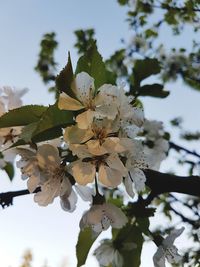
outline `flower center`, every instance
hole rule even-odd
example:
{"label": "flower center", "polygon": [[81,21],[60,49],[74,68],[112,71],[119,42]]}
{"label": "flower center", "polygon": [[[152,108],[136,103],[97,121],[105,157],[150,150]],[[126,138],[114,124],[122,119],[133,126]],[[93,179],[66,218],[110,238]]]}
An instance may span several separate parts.
{"label": "flower center", "polygon": [[14,129],[12,128],[7,135],[4,136],[4,143],[3,141],[4,146],[7,142],[11,142],[14,143],[14,138],[15,138],[19,135],[17,135],[13,133],[14,131]]}

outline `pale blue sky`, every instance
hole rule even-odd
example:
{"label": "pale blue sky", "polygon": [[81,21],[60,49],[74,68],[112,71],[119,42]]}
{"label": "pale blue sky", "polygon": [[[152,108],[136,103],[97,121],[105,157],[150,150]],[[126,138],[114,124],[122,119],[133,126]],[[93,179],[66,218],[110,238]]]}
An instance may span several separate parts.
{"label": "pale blue sky", "polygon": [[[120,37],[129,37],[128,27],[125,21],[126,9],[119,7],[115,0],[61,0],[57,1],[49,0],[5,0],[0,0],[0,85],[9,85],[19,87],[28,87],[30,91],[24,98],[25,104],[36,103],[49,104],[53,102],[53,97],[47,94],[45,87],[33,69],[35,65],[39,48],[39,43],[43,34],[52,31],[56,31],[59,44],[56,56],[60,69],[65,65],[68,51],[70,51],[74,64],[78,58],[73,47],[75,39],[73,31],[80,28],[95,28],[100,51],[104,57],[109,56],[115,49],[120,48]],[[79,202],[77,212],[69,214],[61,210],[58,201],[46,208],[42,208],[33,203],[32,196],[17,198],[14,206],[0,212],[0,267],[18,267],[22,253],[27,248],[32,248],[35,258],[35,266],[40,267],[44,259],[48,258],[49,267],[60,267],[62,259],[67,258],[69,262],[68,267],[75,267],[75,245],[78,232],[78,225],[81,214],[86,209],[86,205]],[[167,122],[175,116],[184,115],[186,126],[192,129],[197,129],[199,125],[198,117],[194,114],[199,114],[200,93],[188,89],[181,82],[167,86],[173,91],[167,100],[144,99],[145,112],[148,117]],[[21,180],[18,172],[12,185],[5,176],[1,174],[0,187],[1,191],[13,190],[25,187],[25,183]],[[151,253],[145,258],[141,267],[152,267],[151,255],[155,250],[155,246],[151,243],[150,248]],[[86,265],[88,267],[95,267],[95,261],[91,256]],[[161,40],[166,41],[164,31]],[[163,168],[167,169],[170,167],[168,162]],[[186,34],[183,38],[187,46]],[[173,38],[168,39],[176,43]]]}

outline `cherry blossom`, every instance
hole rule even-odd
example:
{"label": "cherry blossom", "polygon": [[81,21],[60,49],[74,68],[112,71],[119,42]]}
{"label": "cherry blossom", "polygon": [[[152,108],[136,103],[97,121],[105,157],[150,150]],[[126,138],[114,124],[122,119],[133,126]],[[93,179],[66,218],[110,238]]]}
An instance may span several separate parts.
{"label": "cherry blossom", "polygon": [[165,257],[169,263],[180,263],[180,262],[182,258],[178,253],[178,250],[173,244],[176,238],[177,238],[181,235],[184,230],[184,227],[181,227],[183,228],[173,230],[162,242],[162,244],[158,247],[157,251],[154,255],[153,258],[154,266],[157,267],[165,267]]}
{"label": "cherry blossom", "polygon": [[28,188],[31,193],[39,186],[41,189],[41,191],[36,193],[34,197],[35,202],[42,206],[46,206],[51,203],[52,203],[55,197],[60,196],[61,201],[61,205],[63,209],[71,212],[75,209],[77,200],[77,196],[73,190],[70,182],[66,175],[66,166],[61,166],[61,160],[59,156],[58,149],[50,144],[44,144],[38,147],[37,153],[27,149],[19,149],[19,154],[23,157],[18,164],[18,167],[20,167],[23,174],[23,178],[28,178]]}
{"label": "cherry blossom", "polygon": [[111,263],[113,267],[123,267],[123,258],[119,251],[118,250],[114,248],[112,241],[108,240],[104,240],[98,248],[94,251],[94,255],[95,255],[98,261],[101,266],[109,266]]}
{"label": "cherry blossom", "polygon": [[114,205],[110,203],[103,203],[105,204],[97,205],[93,205],[89,210],[84,213],[82,218],[80,222],[80,227],[81,229],[90,226],[95,233],[99,233],[104,230],[107,230],[110,226],[117,229],[121,228],[128,222],[127,218],[123,212],[119,208]]}

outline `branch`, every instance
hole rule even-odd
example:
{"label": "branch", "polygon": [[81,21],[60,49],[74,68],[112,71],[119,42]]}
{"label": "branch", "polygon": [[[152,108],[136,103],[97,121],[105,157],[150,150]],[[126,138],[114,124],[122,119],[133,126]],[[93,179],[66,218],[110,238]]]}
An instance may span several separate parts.
{"label": "branch", "polygon": [[170,148],[171,148],[177,151],[177,152],[181,151],[181,150],[186,152],[186,153],[194,156],[200,158],[200,154],[199,154],[195,151],[191,151],[187,149],[172,142],[169,142]]}
{"label": "branch", "polygon": [[[181,176],[175,176],[177,175],[163,173],[148,169],[145,169],[144,172],[146,176],[146,184],[151,190],[151,192],[145,201],[145,205],[149,205],[154,198],[161,194],[166,193],[173,192],[191,195],[193,196],[200,197],[200,177],[198,176],[187,176],[189,177]],[[27,190],[19,190],[21,191],[17,191],[2,193],[0,195],[0,205],[4,208],[13,204],[13,198],[19,196],[30,194],[31,193]],[[40,188],[38,187],[33,193],[39,192]]]}
{"label": "branch", "polygon": [[[13,205],[13,199],[14,197],[23,196],[29,194],[30,194],[29,190],[18,190],[20,191],[16,191],[1,193],[0,196],[0,204],[4,210],[5,207],[10,207],[8,206]],[[39,187],[32,193],[36,193],[40,191],[41,190]]]}
{"label": "branch", "polygon": [[171,174],[163,173],[155,171],[149,169],[145,169],[144,172],[146,176],[147,180],[146,179],[146,184],[151,190],[151,199],[152,201],[152,196],[156,197],[157,196],[164,193],[174,192],[179,193],[200,197],[200,177],[198,176],[178,176]]}

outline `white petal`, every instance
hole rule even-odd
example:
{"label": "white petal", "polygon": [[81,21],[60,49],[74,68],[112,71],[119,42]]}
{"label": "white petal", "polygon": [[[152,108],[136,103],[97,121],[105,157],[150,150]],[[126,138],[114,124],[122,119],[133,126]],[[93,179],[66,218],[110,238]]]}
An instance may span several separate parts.
{"label": "white petal", "polygon": [[98,180],[103,184],[108,187],[115,188],[122,182],[122,174],[118,171],[109,167],[106,167],[108,166],[101,164],[103,165],[100,165],[98,176]]}
{"label": "white petal", "polygon": [[39,176],[31,176],[27,182],[27,186],[30,193],[31,193],[36,189],[39,184],[40,180]]}
{"label": "white petal", "polygon": [[92,202],[93,198],[94,191],[93,189],[89,187],[76,184],[74,186],[76,191],[83,200],[86,201]]}
{"label": "white petal", "polygon": [[59,97],[58,106],[59,109],[64,110],[70,110],[74,111],[79,110],[84,108],[84,105],[77,100],[64,93],[61,93]]}
{"label": "white petal", "polygon": [[157,267],[166,267],[165,262],[164,250],[163,250],[162,246],[159,246],[156,252],[153,257],[154,266]]}
{"label": "white petal", "polygon": [[41,169],[51,168],[53,164],[53,166],[58,165],[58,167],[60,163],[60,159],[58,149],[53,146],[49,144],[44,144],[38,148],[37,155],[38,163]]}
{"label": "white petal", "polygon": [[99,156],[97,155],[102,155],[107,153],[108,152],[106,148],[104,148],[104,146],[100,144],[99,140],[89,140],[87,143],[88,150],[91,154],[95,155]]}
{"label": "white petal", "polygon": [[131,177],[133,180],[135,187],[136,191],[139,192],[143,191],[145,188],[146,177],[143,171],[137,168],[135,168],[131,170],[130,173]]}
{"label": "white petal", "polygon": [[124,181],[124,184],[127,192],[130,197],[133,198],[135,194],[133,190],[133,183],[129,176],[127,176]]}
{"label": "white petal", "polygon": [[64,136],[64,140],[69,143],[72,144],[78,144],[83,143],[87,141],[93,137],[93,132],[89,129],[81,129],[76,125],[68,127],[65,130]]}
{"label": "white petal", "polygon": [[89,162],[82,162],[81,160],[77,160],[79,161],[74,162],[72,168],[72,173],[77,183],[81,185],[85,185],[94,181],[95,173],[96,173],[96,169],[94,165]]}
{"label": "white petal", "polygon": [[163,246],[166,247],[171,247],[173,244],[176,238],[180,236],[184,230],[185,228],[183,227],[179,229],[175,229],[172,231],[171,232],[164,240],[162,243]]}
{"label": "white petal", "polygon": [[60,197],[61,201],[60,200],[61,206],[63,209],[64,210],[69,212],[73,212],[76,209],[77,197],[76,193],[72,190],[70,195],[68,196],[67,194]]}
{"label": "white petal", "polygon": [[111,222],[111,226],[114,228],[118,228],[118,229],[123,227],[128,221],[127,217],[125,215],[121,210],[122,209],[120,209],[114,205],[110,203],[106,203],[105,205],[106,215],[110,218]]}
{"label": "white petal", "polygon": [[77,98],[83,103],[87,102],[89,99],[94,93],[94,80],[89,74],[85,72],[80,72],[82,73],[78,73],[73,83],[72,84],[72,89],[74,92]]}
{"label": "white petal", "polygon": [[117,170],[122,174],[120,175],[124,175],[124,177],[127,173],[127,169],[125,167],[117,154],[111,154],[106,160],[106,162],[110,168]]}
{"label": "white petal", "polygon": [[178,249],[174,246],[172,246],[168,248],[165,251],[165,256],[169,263],[179,263],[182,259],[182,258],[178,253]]}
{"label": "white petal", "polygon": [[76,117],[76,121],[78,125],[79,128],[82,129],[88,129],[90,127],[94,117],[95,112],[90,109],[89,109],[86,111],[81,113]]}

